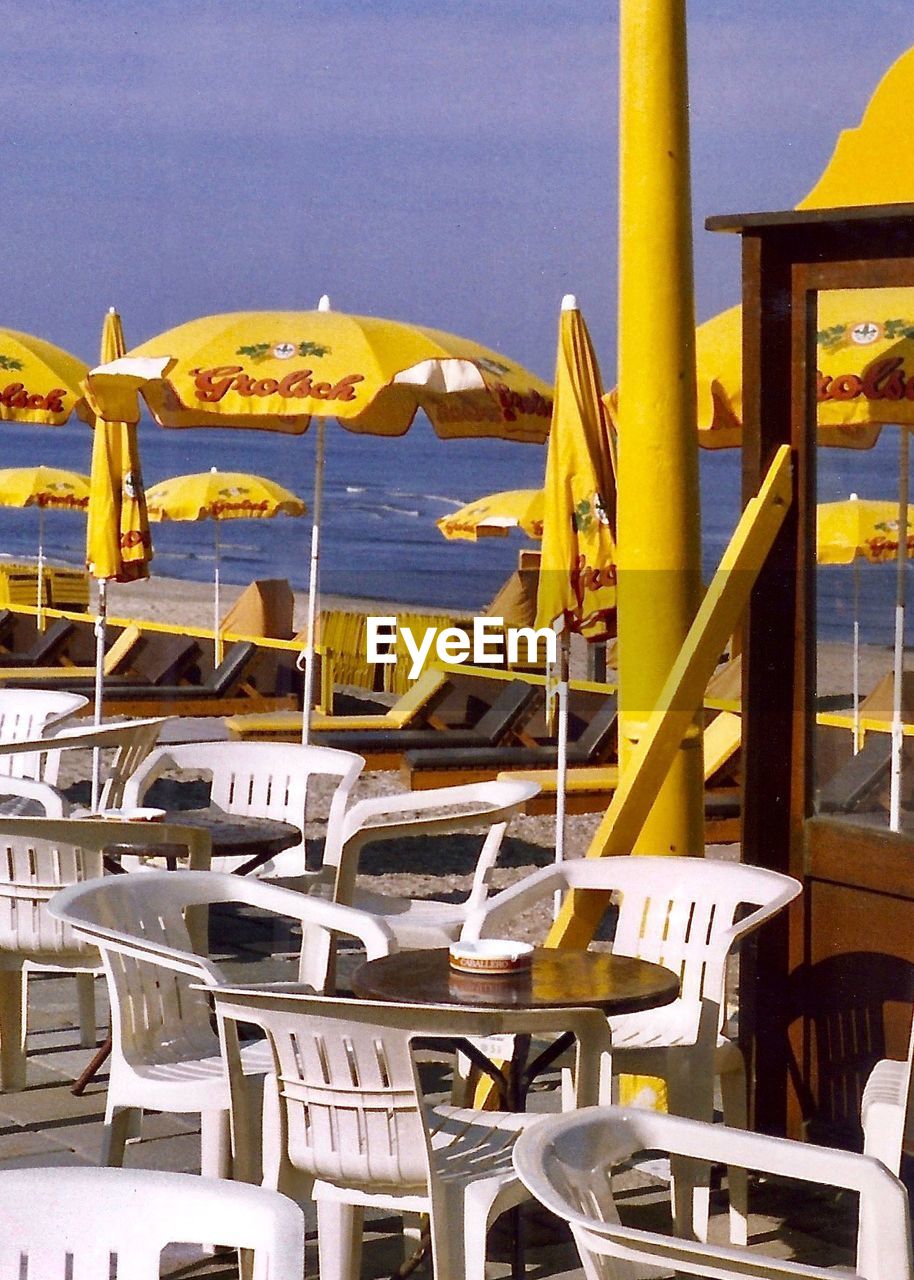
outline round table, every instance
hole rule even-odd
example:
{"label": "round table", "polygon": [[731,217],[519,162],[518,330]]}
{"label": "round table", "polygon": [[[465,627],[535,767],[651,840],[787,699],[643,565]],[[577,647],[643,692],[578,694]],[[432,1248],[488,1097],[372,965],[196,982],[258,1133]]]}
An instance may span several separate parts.
{"label": "round table", "polygon": [[[231,815],[214,806],[188,810],[167,810],[162,818],[163,822],[205,830],[211,835],[213,857],[243,857],[247,860],[234,870],[234,874],[244,875],[256,869],[284,850],[301,841],[301,829],[294,824],[280,820],[248,815]],[[167,865],[171,866],[183,852],[183,846],[154,846],[144,849],[135,838],[131,844],[113,844],[105,852],[120,856],[152,853],[166,858]]]}
{"label": "round table", "polygon": [[407,1003],[429,1003],[449,1005],[524,1008],[592,1007],[610,1014],[632,1013],[673,1002],[680,990],[678,975],[660,965],[636,958],[600,951],[547,948],[535,948],[530,968],[508,975],[469,974],[452,969],[447,948],[424,950],[407,950],[363,964],[353,976],[352,987],[360,998]]}

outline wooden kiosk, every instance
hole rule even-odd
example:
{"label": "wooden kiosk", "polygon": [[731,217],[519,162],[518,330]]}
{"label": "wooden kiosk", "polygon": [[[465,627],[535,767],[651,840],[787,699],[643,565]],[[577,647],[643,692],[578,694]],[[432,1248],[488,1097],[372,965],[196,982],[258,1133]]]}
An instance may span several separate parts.
{"label": "wooden kiosk", "polygon": [[755,1068],[754,1120],[760,1129],[850,1145],[860,1144],[859,1109],[861,1088],[873,1063],[882,1056],[905,1057],[914,998],[914,829],[893,835],[886,826],[861,823],[849,815],[817,813],[814,786],[816,651],[815,621],[816,415],[816,297],[823,290],[914,286],[914,204],[710,218],[707,229],[742,235],[743,305],[744,496],[754,493],[777,447],[787,442],[793,450],[795,500],[753,592],[748,617],[743,671],[745,791],[743,860],[788,872],[803,881],[805,892],[788,915],[761,932],[751,980],[743,981],[741,997]]}

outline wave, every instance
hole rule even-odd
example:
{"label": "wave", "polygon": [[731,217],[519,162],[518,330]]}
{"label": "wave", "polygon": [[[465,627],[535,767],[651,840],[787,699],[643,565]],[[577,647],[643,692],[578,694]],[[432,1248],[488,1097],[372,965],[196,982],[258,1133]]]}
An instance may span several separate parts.
{"label": "wave", "polygon": [[346,493],[357,494],[363,493],[367,490],[365,486],[346,485],[345,490]]}
{"label": "wave", "polygon": [[389,505],[381,503],[377,509],[381,512],[385,512],[417,518],[420,514],[419,509],[411,509],[403,508],[393,505]]}

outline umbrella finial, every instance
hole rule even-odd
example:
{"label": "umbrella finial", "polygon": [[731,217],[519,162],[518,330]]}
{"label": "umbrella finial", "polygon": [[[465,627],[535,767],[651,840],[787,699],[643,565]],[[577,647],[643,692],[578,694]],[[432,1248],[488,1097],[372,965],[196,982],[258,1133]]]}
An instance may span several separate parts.
{"label": "umbrella finial", "polygon": [[565,311],[578,310],[578,305],[576,295],[572,294],[565,294],[562,300],[561,311]]}
{"label": "umbrella finial", "polygon": [[331,309],[329,295],[323,294],[320,298],[317,310],[323,312],[329,312]]}
{"label": "umbrella finial", "polygon": [[108,311],[108,315],[113,315],[117,314],[116,309],[114,306],[109,306]]}
{"label": "umbrella finial", "polygon": [[858,494],[854,492],[853,491],[850,495],[850,501],[858,501]]}
{"label": "umbrella finial", "polygon": [[214,464],[210,469],[211,474],[216,474],[217,472],[217,468]]}

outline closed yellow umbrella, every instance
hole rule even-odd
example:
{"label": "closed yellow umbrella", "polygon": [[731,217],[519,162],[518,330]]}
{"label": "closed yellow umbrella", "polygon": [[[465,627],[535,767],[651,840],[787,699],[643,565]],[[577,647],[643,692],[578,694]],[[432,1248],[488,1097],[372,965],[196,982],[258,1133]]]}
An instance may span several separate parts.
{"label": "closed yellow umbrella", "polygon": [[208,472],[184,475],[164,480],[151,487],[146,494],[148,514],[151,521],[171,521],[194,522],[208,519],[213,521],[214,541],[214,637],[217,664],[222,658],[222,643],[220,631],[220,549],[219,526],[220,521],[252,518],[271,519],[281,514],[297,517],[305,515],[306,505],[293,493],[269,478],[237,472],[220,472],[214,467]]}
{"label": "closed yellow umbrella", "polygon": [[[88,570],[98,581],[98,611],[96,621],[96,665],[94,723],[101,724],[103,711],[103,668],[107,611],[107,586],[109,581],[128,582],[149,578],[149,563],[153,556],[138,449],[135,423],[98,418],[95,422],[91,468],[86,557]],[[107,363],[124,353],[125,344],[120,315],[111,307],[105,318],[101,342],[101,360]],[[92,807],[98,806],[100,754],[96,749],[93,754]]]}
{"label": "closed yellow umbrella", "polygon": [[102,417],[138,421],[141,394],[157,422],[166,427],[233,426],[299,434],[318,418],[310,564],[303,739],[308,741],[313,682],[325,421],[332,416],[350,431],[397,436],[404,434],[421,408],[441,437],[493,437],[541,443],[547,436],[552,405],[550,387],[512,360],[473,341],[436,330],[386,319],[333,312],[325,296],[316,311],[235,313],[196,319],[146,342],[121,359],[98,366],[86,381],[88,402]]}
{"label": "closed yellow umbrella", "polygon": [[608,423],[603,407],[600,372],[585,322],[572,295],[562,301],[553,411],[546,466],[542,523],[543,531],[535,626],[560,631],[559,712],[557,760],[556,861],[564,858],[565,774],[567,767],[568,677],[568,636],[573,630],[592,641],[603,639],[615,632],[616,564],[614,531],[615,487]]}
{"label": "closed yellow umbrella", "polygon": [[522,489],[500,492],[480,498],[438,519],[435,524],[446,539],[474,541],[488,537],[506,537],[514,528],[521,528],[531,537],[542,538],[544,495],[542,490]]}
{"label": "closed yellow umbrella", "polygon": [[43,630],[44,540],[44,514],[47,509],[85,511],[89,501],[89,477],[71,471],[38,465],[33,467],[11,468],[0,470],[0,506],[22,508],[34,506],[38,508],[37,608],[37,627]]}

